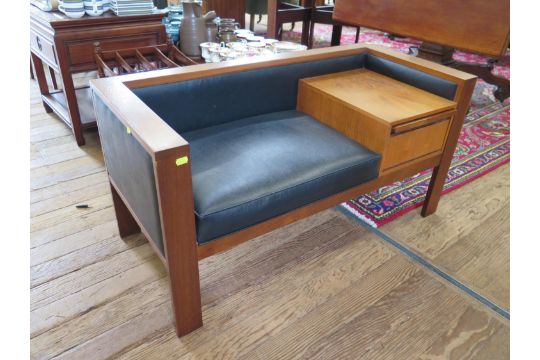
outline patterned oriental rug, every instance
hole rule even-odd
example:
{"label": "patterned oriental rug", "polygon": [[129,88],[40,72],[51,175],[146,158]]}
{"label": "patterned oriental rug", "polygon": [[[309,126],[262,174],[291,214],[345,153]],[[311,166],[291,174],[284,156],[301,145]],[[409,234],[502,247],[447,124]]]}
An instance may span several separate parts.
{"label": "patterned oriental rug", "polygon": [[[480,177],[509,162],[510,158],[510,98],[501,103],[492,95],[496,87],[479,79],[472,98],[471,107],[466,117],[465,121],[445,184],[443,194],[450,192]],[[375,227],[383,225],[423,204],[431,175],[431,169],[341,204],[344,208]],[[410,46],[419,46],[420,42],[407,38],[398,38],[391,40],[381,32],[369,30],[362,30],[359,42],[382,45],[407,53]],[[329,47],[331,35],[331,25],[315,25],[314,47]],[[510,55],[509,50],[505,57],[494,70],[495,74],[510,79]],[[453,59],[476,63],[486,63],[487,59],[479,55],[456,51]],[[354,43],[356,29],[344,27],[341,40],[342,45]],[[282,40],[300,42],[300,29],[292,32],[284,32]]]}

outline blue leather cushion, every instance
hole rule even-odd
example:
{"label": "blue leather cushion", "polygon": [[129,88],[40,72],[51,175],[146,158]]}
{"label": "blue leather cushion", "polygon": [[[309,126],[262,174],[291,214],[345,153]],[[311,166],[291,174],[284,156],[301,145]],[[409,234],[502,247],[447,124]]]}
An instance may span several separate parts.
{"label": "blue leather cushion", "polygon": [[379,155],[370,151],[359,144],[303,113],[294,110],[267,114],[248,118],[183,134],[190,144],[194,199],[197,222],[198,243],[204,243],[216,238],[250,226],[376,178],[378,174]]}

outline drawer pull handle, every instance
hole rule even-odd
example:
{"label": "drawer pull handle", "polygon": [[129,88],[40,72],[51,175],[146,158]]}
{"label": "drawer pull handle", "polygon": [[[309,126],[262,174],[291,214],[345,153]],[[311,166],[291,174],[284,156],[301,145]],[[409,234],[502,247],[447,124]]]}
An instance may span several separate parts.
{"label": "drawer pull handle", "polygon": [[36,42],[39,50],[42,51],[42,45],[39,37],[37,35],[36,38]]}

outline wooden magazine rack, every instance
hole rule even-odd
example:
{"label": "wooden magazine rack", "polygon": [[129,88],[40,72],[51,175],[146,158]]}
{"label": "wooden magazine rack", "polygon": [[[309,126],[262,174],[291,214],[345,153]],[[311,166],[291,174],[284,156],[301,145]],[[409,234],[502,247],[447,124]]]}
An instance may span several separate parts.
{"label": "wooden magazine rack", "polygon": [[161,69],[172,68],[198,64],[189,58],[171,43],[167,43],[153,46],[106,51],[102,51],[100,47],[96,47],[95,52],[95,59],[97,67],[98,75],[101,78]]}

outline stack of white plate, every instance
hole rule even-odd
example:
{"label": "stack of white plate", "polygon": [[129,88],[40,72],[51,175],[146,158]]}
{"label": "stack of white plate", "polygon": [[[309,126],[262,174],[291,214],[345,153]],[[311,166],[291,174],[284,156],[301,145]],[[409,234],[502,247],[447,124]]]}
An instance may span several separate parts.
{"label": "stack of white plate", "polygon": [[277,41],[279,42],[274,42],[270,45],[273,47],[274,53],[280,53],[298,51],[302,51],[307,49],[307,46],[296,43],[284,41]]}
{"label": "stack of white plate", "polygon": [[121,16],[139,15],[152,14],[154,11],[154,7],[153,0],[110,0],[110,8],[116,15]]}

